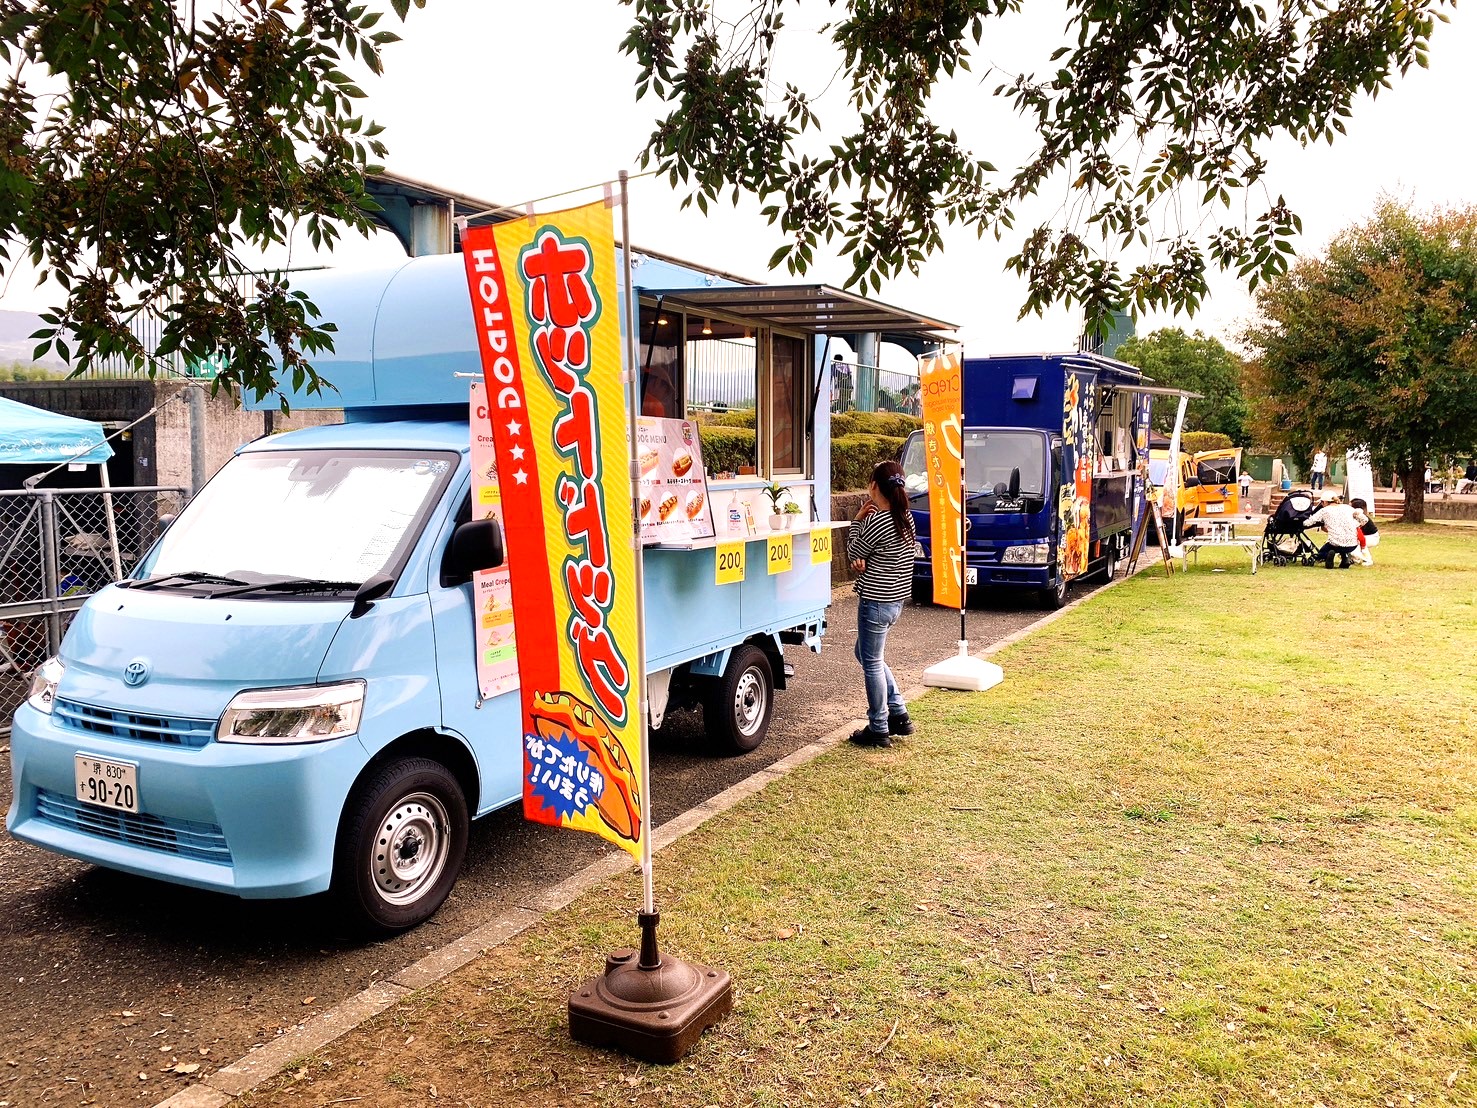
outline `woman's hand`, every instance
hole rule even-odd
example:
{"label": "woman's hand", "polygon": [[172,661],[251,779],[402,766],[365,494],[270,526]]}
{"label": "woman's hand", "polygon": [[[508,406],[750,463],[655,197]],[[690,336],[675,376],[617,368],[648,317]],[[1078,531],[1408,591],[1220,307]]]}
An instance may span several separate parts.
{"label": "woman's hand", "polygon": [[865,570],[865,559],[855,559],[850,562],[850,568],[853,573],[859,574]]}
{"label": "woman's hand", "polygon": [[877,510],[877,506],[869,500],[863,506],[855,517],[855,521],[863,521]]}

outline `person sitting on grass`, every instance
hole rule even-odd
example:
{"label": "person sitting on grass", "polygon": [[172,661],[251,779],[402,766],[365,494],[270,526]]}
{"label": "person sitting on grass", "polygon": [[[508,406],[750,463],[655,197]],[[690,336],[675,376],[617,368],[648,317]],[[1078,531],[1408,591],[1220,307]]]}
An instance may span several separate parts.
{"label": "person sitting on grass", "polygon": [[1361,498],[1354,498],[1350,502],[1358,528],[1357,533],[1359,548],[1358,556],[1363,565],[1371,566],[1375,563],[1370,551],[1379,541],[1378,528],[1369,512],[1367,502]]}
{"label": "person sitting on grass", "polygon": [[1359,546],[1358,534],[1360,523],[1356,518],[1355,509],[1336,496],[1330,503],[1326,503],[1304,521],[1304,528],[1309,529],[1314,526],[1322,526],[1327,533],[1328,539],[1316,554],[1326,569],[1332,569],[1335,555],[1340,556],[1340,569],[1350,568],[1350,556]]}

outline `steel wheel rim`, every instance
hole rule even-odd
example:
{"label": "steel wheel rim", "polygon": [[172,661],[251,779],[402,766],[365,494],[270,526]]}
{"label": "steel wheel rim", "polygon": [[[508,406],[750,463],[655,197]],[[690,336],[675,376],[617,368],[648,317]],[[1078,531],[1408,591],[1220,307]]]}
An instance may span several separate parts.
{"label": "steel wheel rim", "polygon": [[767,690],[762,676],[756,667],[751,666],[742,673],[736,685],[733,706],[734,720],[741,735],[749,737],[756,733],[763,721],[767,705]]}
{"label": "steel wheel rim", "polygon": [[444,870],[450,847],[448,812],[440,799],[430,793],[416,792],[403,797],[379,822],[370,865],[371,875],[380,896],[389,903],[404,905],[419,899],[439,878]]}

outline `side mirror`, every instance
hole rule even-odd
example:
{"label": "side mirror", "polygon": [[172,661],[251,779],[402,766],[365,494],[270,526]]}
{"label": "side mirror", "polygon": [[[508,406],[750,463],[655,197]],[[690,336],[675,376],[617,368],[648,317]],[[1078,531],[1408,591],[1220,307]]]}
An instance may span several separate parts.
{"label": "side mirror", "polygon": [[502,531],[495,519],[469,521],[459,525],[452,536],[443,564],[442,576],[445,583],[469,580],[474,572],[500,567],[505,561],[505,551]]}
{"label": "side mirror", "polygon": [[1012,499],[1017,499],[1020,494],[1020,487],[1021,475],[1019,467],[1014,467],[1011,472],[1008,487],[1008,496]]}
{"label": "side mirror", "polygon": [[1201,485],[1201,481],[1198,477],[1188,476],[1183,479],[1184,488],[1194,488]]}

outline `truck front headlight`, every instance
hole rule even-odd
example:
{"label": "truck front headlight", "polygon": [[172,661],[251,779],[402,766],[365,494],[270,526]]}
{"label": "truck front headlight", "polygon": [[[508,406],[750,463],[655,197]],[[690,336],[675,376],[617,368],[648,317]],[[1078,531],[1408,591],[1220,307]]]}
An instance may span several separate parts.
{"label": "truck front headlight", "polygon": [[27,703],[36,710],[46,714],[52,713],[57,688],[66,668],[59,657],[54,656],[45,660],[33,673],[27,697]]}
{"label": "truck front headlight", "polygon": [[1044,564],[1049,561],[1049,543],[1036,543],[1025,545],[1014,545],[1006,548],[1002,557],[1002,564],[1026,564],[1035,565]]}
{"label": "truck front headlight", "polygon": [[361,679],[336,684],[252,690],[245,691],[234,697],[222,715],[216,734],[216,741],[255,744],[292,744],[321,742],[354,735],[358,730],[362,712],[365,683]]}
{"label": "truck front headlight", "polygon": [[922,560],[928,558],[921,541],[915,541],[913,551],[914,560]]}

